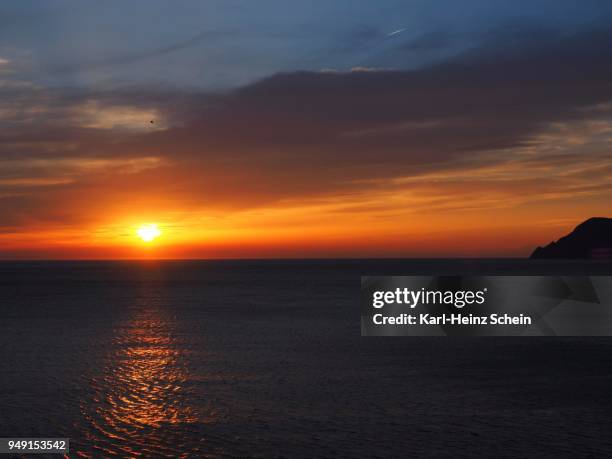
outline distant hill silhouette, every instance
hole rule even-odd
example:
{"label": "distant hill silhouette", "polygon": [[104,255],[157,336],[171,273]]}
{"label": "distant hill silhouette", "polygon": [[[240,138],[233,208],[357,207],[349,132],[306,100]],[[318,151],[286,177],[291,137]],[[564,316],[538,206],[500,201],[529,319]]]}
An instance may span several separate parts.
{"label": "distant hill silhouette", "polygon": [[532,254],[530,258],[535,259],[612,259],[612,219],[608,218],[591,218],[580,224],[568,235],[544,247],[538,247]]}

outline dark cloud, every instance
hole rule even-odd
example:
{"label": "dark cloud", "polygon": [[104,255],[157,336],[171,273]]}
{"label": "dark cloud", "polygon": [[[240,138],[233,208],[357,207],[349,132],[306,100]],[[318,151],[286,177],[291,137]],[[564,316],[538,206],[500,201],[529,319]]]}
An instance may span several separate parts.
{"label": "dark cloud", "polygon": [[584,107],[612,100],[612,35],[606,30],[585,35],[578,35],[523,49],[520,53],[497,54],[493,57],[487,49],[480,53],[471,53],[451,62],[420,71],[328,72],[300,72],[279,74],[222,96],[195,99],[203,104],[196,121],[188,126],[150,135],[157,153],[161,154],[178,143],[177,153],[204,159],[228,155],[252,169],[283,170],[298,164],[305,169],[322,168],[333,179],[334,172],[343,179],[362,179],[378,175],[399,176],[413,173],[483,151],[505,150],[518,146],[549,123],[584,118]]}
{"label": "dark cloud", "polygon": [[[350,193],[378,186],[377,180],[411,177],[429,173],[473,168],[506,163],[513,150],[524,146],[551,123],[568,123],[594,116],[584,108],[612,101],[612,31],[604,29],[587,33],[536,35],[537,40],[498,40],[439,65],[416,71],[284,72],[226,93],[191,93],[166,90],[126,90],[102,93],[34,90],[29,88],[7,90],[16,113],[11,121],[13,129],[0,133],[0,153],[4,159],[53,158],[163,158],[173,168],[164,175],[151,169],[127,178],[115,175],[103,179],[113,185],[112,193],[120,193],[122,186],[134,192],[143,187],[153,187],[160,192],[195,201],[211,194],[220,206],[235,201],[247,206],[286,199],[338,193]],[[167,121],[167,130],[148,129],[150,120],[143,115],[143,128],[132,131],[83,127],[73,108],[94,99],[101,111],[127,106],[145,110],[155,110]],[[40,107],[28,116],[18,113],[17,106]],[[439,38],[431,37],[419,46],[437,46]],[[4,177],[23,177],[13,170]],[[364,31],[366,40],[376,32]],[[596,116],[608,115],[605,109]],[[48,188],[37,193],[50,193]]]}

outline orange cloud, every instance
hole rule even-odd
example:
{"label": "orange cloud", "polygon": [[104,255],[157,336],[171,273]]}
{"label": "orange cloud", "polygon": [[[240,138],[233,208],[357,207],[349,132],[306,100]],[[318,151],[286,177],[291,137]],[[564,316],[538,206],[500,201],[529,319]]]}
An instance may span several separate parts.
{"label": "orange cloud", "polygon": [[[532,248],[561,234],[586,217],[607,213],[612,195],[612,82],[601,77],[612,73],[608,53],[598,50],[576,73],[558,65],[568,51],[556,45],[546,51],[491,59],[486,56],[464,56],[455,62],[418,71],[301,72],[276,75],[227,93],[187,93],[183,91],[122,90],[100,93],[48,89],[26,86],[0,88],[7,101],[0,117],[10,128],[0,133],[0,258],[73,258],[347,256],[465,256],[527,254]],[[134,229],[146,222],[157,222],[164,235],[147,248],[138,242]]]}

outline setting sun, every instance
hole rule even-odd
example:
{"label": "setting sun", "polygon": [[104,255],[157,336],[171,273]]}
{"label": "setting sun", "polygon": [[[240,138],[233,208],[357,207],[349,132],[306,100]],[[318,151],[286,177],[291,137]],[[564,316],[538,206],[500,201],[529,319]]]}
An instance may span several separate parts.
{"label": "setting sun", "polygon": [[140,226],[137,230],[137,235],[145,242],[150,242],[154,240],[160,236],[161,232],[156,224],[147,224]]}

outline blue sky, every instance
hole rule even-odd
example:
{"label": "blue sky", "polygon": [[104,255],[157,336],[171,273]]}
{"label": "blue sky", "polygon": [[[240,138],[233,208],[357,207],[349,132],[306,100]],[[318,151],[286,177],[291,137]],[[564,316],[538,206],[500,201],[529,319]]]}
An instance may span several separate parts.
{"label": "blue sky", "polygon": [[11,73],[13,77],[50,86],[105,87],[161,85],[210,89],[225,88],[245,84],[278,72],[330,69],[346,70],[355,67],[381,67],[397,69],[414,69],[442,61],[458,53],[481,46],[498,32],[518,27],[561,31],[571,33],[609,20],[612,6],[609,1],[530,1],[468,0],[407,1],[317,0],[305,2],[279,1],[200,0],[168,1],[26,1],[3,2],[0,8],[0,58],[11,61]]}

